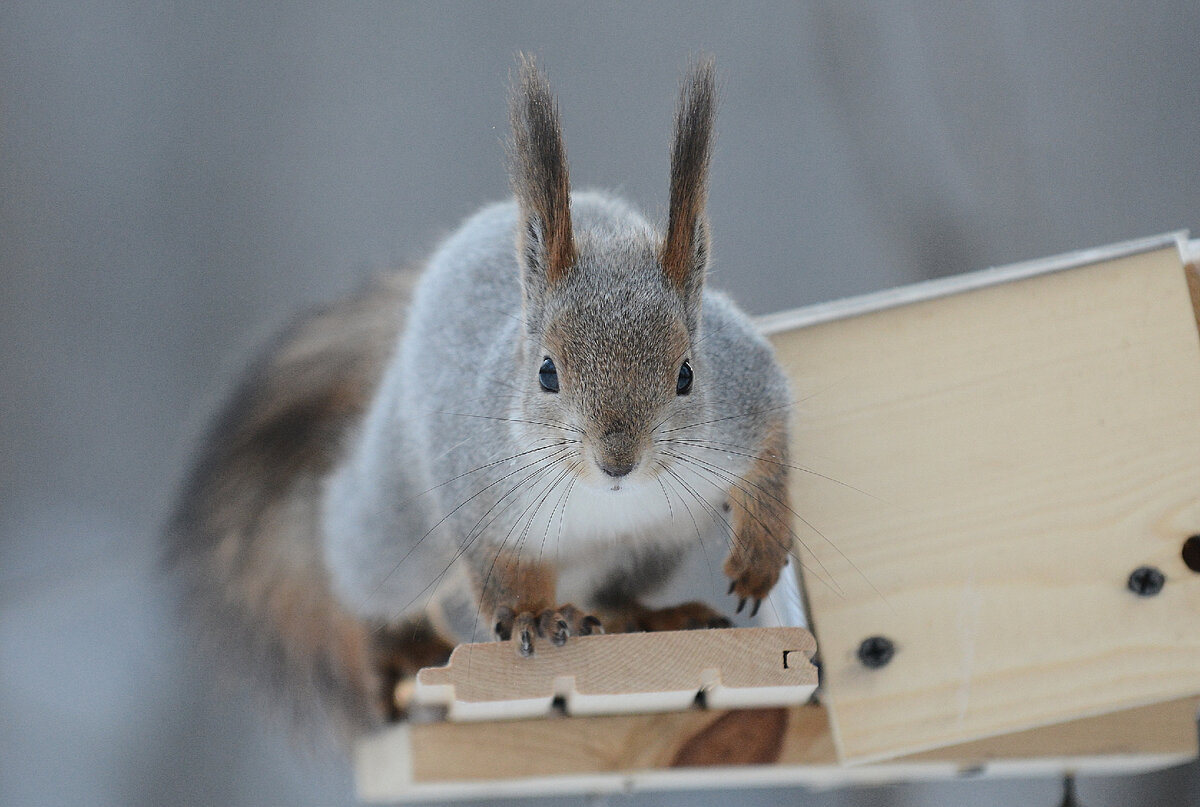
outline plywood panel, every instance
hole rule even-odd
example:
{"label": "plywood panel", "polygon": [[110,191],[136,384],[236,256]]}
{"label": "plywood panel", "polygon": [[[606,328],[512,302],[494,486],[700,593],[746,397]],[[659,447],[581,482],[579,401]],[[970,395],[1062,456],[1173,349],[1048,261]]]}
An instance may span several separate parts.
{"label": "plywood panel", "polygon": [[[1200,343],[1179,252],[1172,246],[1076,269],[1069,269],[778,333],[773,338],[796,391],[793,457],[820,475],[793,473],[794,507],[817,531],[800,524],[805,583],[839,749],[848,761],[878,759],[1200,693],[1200,579],[1179,558],[1183,539],[1200,530]],[[882,669],[866,669],[855,656],[860,641],[875,634],[895,641],[896,657]],[[1131,569],[1153,564],[1168,577],[1161,595],[1136,597],[1124,585]]]}

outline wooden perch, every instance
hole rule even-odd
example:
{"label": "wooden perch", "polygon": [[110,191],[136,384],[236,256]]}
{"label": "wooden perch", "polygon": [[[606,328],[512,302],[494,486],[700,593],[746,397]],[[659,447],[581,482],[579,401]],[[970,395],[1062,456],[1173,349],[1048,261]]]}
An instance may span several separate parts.
{"label": "wooden perch", "polygon": [[466,644],[455,649],[446,667],[426,668],[419,673],[414,694],[415,703],[446,707],[451,720],[481,720],[549,716],[554,698],[560,698],[568,715],[586,715],[685,710],[703,693],[705,703],[715,709],[800,704],[809,699],[817,684],[817,673],[810,660],[816,648],[815,639],[802,628],[747,628],[731,629],[602,635],[573,638],[560,648],[549,646],[530,659],[516,659],[510,642]]}

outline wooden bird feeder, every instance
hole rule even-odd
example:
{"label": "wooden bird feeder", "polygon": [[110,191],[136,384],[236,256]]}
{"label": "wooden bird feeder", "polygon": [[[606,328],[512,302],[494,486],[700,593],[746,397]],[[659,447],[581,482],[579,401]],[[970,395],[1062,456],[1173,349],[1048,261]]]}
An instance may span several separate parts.
{"label": "wooden bird feeder", "polygon": [[442,702],[452,720],[403,724],[361,742],[357,755],[360,795],[371,802],[509,794],[776,784],[836,785],[951,776],[1149,770],[1197,757],[1196,709],[1200,701],[1200,425],[1200,283],[1195,264],[1198,243],[1174,234],[906,287],[760,319],[794,385],[793,458],[816,474],[792,473],[800,579],[822,666],[817,699],[810,634],[798,627],[592,637],[569,641],[561,656],[531,666],[504,646],[459,647],[449,668],[423,671],[417,685],[427,703]]}

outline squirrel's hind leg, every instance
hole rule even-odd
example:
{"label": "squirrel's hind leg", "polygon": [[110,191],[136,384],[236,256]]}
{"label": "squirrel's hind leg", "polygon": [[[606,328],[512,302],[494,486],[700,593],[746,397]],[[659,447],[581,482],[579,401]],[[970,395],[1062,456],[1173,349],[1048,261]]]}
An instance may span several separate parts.
{"label": "squirrel's hind leg", "polygon": [[372,633],[372,655],[381,686],[380,697],[384,715],[390,723],[407,718],[411,704],[412,688],[409,684],[414,681],[418,671],[424,667],[445,665],[454,646],[436,630],[427,617],[421,615],[396,625],[376,628]]}

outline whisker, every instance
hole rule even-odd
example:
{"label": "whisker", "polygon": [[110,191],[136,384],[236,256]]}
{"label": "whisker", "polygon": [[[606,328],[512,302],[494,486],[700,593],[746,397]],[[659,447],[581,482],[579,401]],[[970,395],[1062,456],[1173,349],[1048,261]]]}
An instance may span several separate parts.
{"label": "whisker", "polygon": [[[698,542],[703,543],[700,529],[694,515],[683,496],[676,491],[676,494],[679,495],[681,503],[684,507],[694,525],[697,535]],[[667,474],[673,476],[673,472],[669,465],[657,459],[655,461],[662,469]]]}
{"label": "whisker", "polygon": [[[791,506],[786,500],[780,498],[760,484],[756,483],[742,475],[735,474],[719,466],[688,454],[681,452],[674,452],[666,451],[665,453],[683,462],[690,463],[701,469],[705,469],[732,485],[737,486],[739,490],[757,501],[762,501],[759,497],[753,495],[747,490],[737,485],[737,480],[752,487],[760,493],[786,509],[792,516],[800,521],[826,542],[829,546],[839,553],[849,564],[854,565],[852,561],[837,547],[835,543],[795,510]],[[804,544],[797,534],[796,539]]]}
{"label": "whisker", "polygon": [[[711,585],[716,588],[714,582],[717,576],[712,563],[711,557],[707,551],[707,547],[697,523],[681,494],[676,492],[696,527],[697,541],[703,554],[706,567],[708,571]],[[656,475],[655,478],[663,492],[668,506],[670,516],[673,521],[673,509],[662,475]],[[669,474],[670,470],[666,464],[656,460],[661,467]]]}
{"label": "whisker", "polygon": [[438,410],[425,410],[432,414],[481,419],[513,423],[522,423],[560,429],[577,433],[582,435],[586,432],[581,428],[568,424],[500,416],[485,415],[481,414],[453,412]]}
{"label": "whisker", "polygon": [[551,472],[558,463],[565,460],[566,456],[558,456],[552,462],[524,478],[521,482],[493,504],[467,533],[467,539],[468,543],[481,535],[514,504],[518,501],[517,497],[512,499],[494,515],[491,515],[501,503],[512,494],[528,483],[529,487],[533,487],[543,478]]}
{"label": "whisker", "polygon": [[[547,445],[526,450],[476,467],[461,473],[427,489],[401,502],[401,506],[411,503],[422,496],[472,474],[534,453],[564,446],[577,441],[572,441],[565,438],[546,438],[556,440],[556,442]],[[459,444],[469,442],[469,440]]]}
{"label": "whisker", "polygon": [[560,555],[562,531],[566,516],[567,509],[571,493],[575,485],[579,478],[578,472],[583,465],[583,462],[576,462],[571,468],[573,474],[566,488],[565,497],[563,504],[563,510],[559,520],[558,528],[556,533],[555,556],[556,564],[558,564]]}
{"label": "whisker", "polygon": [[[732,474],[694,457],[668,452],[664,452],[680,461],[693,466],[699,471],[706,472],[723,484],[707,479],[708,483],[724,491],[726,484],[736,488],[751,499],[761,502],[761,498],[738,484],[739,480],[785,507],[788,511],[827,543],[853,566],[853,562],[828,538],[806,519],[794,511],[788,504],[760,486],[742,476]],[[806,549],[816,563],[817,569],[810,566],[784,542],[775,539],[780,546],[804,568],[808,570],[832,590],[840,596],[844,596],[844,590],[836,582],[824,563],[794,530],[788,527],[789,536]],[[738,503],[744,513],[765,529],[768,527],[753,511]],[[861,577],[862,572],[855,566]],[[817,574],[818,568],[821,574]]]}
{"label": "whisker", "polygon": [[[503,552],[517,525],[521,523],[530,509],[536,503],[538,508],[534,512],[518,540],[516,562],[519,566],[520,553],[524,538],[533,519],[545,498],[544,496],[540,498],[535,497],[518,516],[514,520],[513,524],[505,534],[493,558],[488,571],[484,578],[480,587],[481,596],[477,605],[476,613],[471,635],[474,636],[478,630],[478,624],[484,605],[482,594],[487,591],[488,584],[499,557]],[[548,475],[553,466],[552,465],[540,472],[538,479],[535,479],[531,487],[535,486],[543,478]],[[551,486],[557,482],[557,477]],[[493,607],[496,604],[492,603]]]}
{"label": "whisker", "polygon": [[[812,574],[816,580],[820,580],[822,585],[828,588],[840,597],[844,597],[845,594],[833,579],[833,575],[829,573],[820,557],[812,556],[812,560],[816,561],[817,567],[821,569],[821,574],[817,574],[817,569],[810,567],[808,563],[788,546],[780,540],[775,539],[781,549],[785,551],[788,557],[794,558],[801,568],[808,569]],[[761,521],[750,509],[743,504],[734,500],[742,510],[742,512],[749,516],[765,528],[768,526]],[[788,536],[793,537],[807,550],[809,546],[804,544],[804,540],[788,527]],[[702,476],[701,478],[718,490],[725,490],[724,485],[720,485],[713,482],[713,480]],[[736,536],[736,533],[730,525],[730,532]],[[675,458],[682,462],[687,462],[681,458]],[[740,539],[737,540],[740,546]],[[703,470],[703,468],[698,468],[698,470]]]}
{"label": "whisker", "polygon": [[[809,468],[771,458],[765,455],[750,453],[752,449],[734,444],[701,440],[697,438],[665,438],[655,444],[686,445],[706,450],[722,452],[776,465],[811,475],[838,485],[890,506],[896,506],[885,500],[857,487]],[[729,446],[733,448],[746,448],[745,452],[736,451],[723,446]]]}
{"label": "whisker", "polygon": [[[383,577],[368,596],[372,599],[397,570],[398,571],[404,562],[424,541],[432,533],[460,509],[489,489],[503,482],[512,476],[530,467],[549,462],[551,466],[563,454],[569,452],[568,448],[560,448],[556,453],[546,457],[541,457],[517,468],[489,484],[458,504],[441,518],[421,536]],[[406,605],[403,610],[408,610]]]}
{"label": "whisker", "polygon": [[689,403],[677,408],[673,411],[669,411],[662,419],[652,426],[649,432],[652,436],[657,433],[659,428],[668,421],[683,414],[686,414],[692,410],[704,408],[701,404],[695,403]]}
{"label": "whisker", "polygon": [[664,495],[664,498],[668,506],[669,520],[673,521],[674,519],[673,508],[671,502],[661,475],[655,475],[655,480],[659,485]]}
{"label": "whisker", "polygon": [[800,400],[788,401],[788,403],[762,409],[748,411],[713,419],[684,425],[667,429],[661,430],[659,434],[665,434],[715,423],[758,415],[789,408],[800,402]]}
{"label": "whisker", "polygon": [[[570,481],[559,495],[558,499],[552,509],[544,530],[538,556],[540,560],[544,552],[545,545],[548,538],[550,527],[553,523],[556,516],[560,517],[558,535],[561,535],[562,522],[565,518],[566,512],[564,505],[565,496],[569,493],[572,484]],[[576,462],[569,465],[564,474],[573,474],[577,472],[582,463]],[[558,485],[558,479],[554,484]],[[561,515],[559,509],[562,508]]]}
{"label": "whisker", "polygon": [[666,467],[666,473],[670,476],[701,505],[718,524],[723,524],[728,532],[732,543],[737,544],[739,539],[729,521],[721,514],[672,468]]}
{"label": "whisker", "polygon": [[[540,512],[542,507],[549,498],[555,486],[571,471],[569,467],[560,472],[554,477],[546,488],[538,497],[536,501],[536,506],[531,512],[524,528],[518,542],[518,556],[520,550],[533,527],[534,522]],[[547,522],[546,532],[548,532],[549,526],[549,522]],[[539,560],[542,555],[539,549]]]}
{"label": "whisker", "polygon": [[[492,522],[490,521],[480,529],[480,525],[501,503],[529,483],[536,484],[537,480],[542,478],[551,471],[557,462],[563,461],[561,456],[551,459],[549,464],[532,472],[520,480],[493,504],[468,532],[462,544],[440,573],[408,602],[399,611],[404,612],[428,591],[427,607],[436,592],[437,587],[457,562],[483,533]],[[515,497],[492,519],[497,518],[515,502]],[[536,462],[546,462],[545,458]]]}

